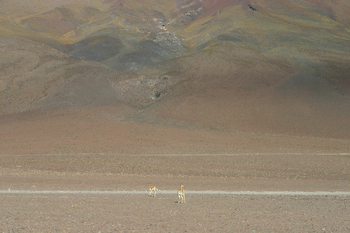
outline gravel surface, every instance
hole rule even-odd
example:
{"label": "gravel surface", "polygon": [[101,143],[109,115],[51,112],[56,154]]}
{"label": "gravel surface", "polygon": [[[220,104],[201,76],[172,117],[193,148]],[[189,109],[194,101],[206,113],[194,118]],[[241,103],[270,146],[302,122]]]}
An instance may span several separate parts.
{"label": "gravel surface", "polygon": [[147,195],[133,194],[110,195],[62,194],[1,194],[0,199],[1,203],[0,232],[350,232],[350,202],[349,196],[304,196],[296,195],[292,196],[272,195],[213,195],[187,194],[185,204],[178,204],[176,195],[158,195],[154,198]]}
{"label": "gravel surface", "polygon": [[[131,155],[49,155],[1,156],[0,171],[0,232],[350,232],[350,195],[349,156],[344,154],[268,154],[216,155]],[[186,204],[177,203],[176,191],[180,183],[184,183],[186,192]],[[156,185],[159,190],[156,197],[149,197],[147,190],[150,185]]]}

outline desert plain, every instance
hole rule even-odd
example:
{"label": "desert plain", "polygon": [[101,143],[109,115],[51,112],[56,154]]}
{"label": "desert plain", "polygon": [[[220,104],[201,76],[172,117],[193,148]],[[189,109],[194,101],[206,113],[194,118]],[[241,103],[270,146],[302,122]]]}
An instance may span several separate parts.
{"label": "desert plain", "polygon": [[[350,232],[350,30],[349,3],[345,0],[250,0],[143,0],[26,0],[0,1],[0,232]],[[185,185],[186,203],[178,203],[177,191],[181,183]],[[159,188],[155,197],[150,197],[148,191],[150,185]]]}

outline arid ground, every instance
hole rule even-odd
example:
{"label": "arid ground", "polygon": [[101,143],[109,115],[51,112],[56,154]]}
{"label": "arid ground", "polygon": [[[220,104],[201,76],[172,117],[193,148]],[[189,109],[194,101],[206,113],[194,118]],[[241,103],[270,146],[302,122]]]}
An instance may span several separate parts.
{"label": "arid ground", "polygon": [[[29,149],[25,143],[16,148],[16,154],[1,155],[0,174],[1,199],[0,232],[256,232],[348,232],[350,228],[350,154],[339,152],[348,146],[347,142],[342,140],[329,140],[313,138],[254,135],[231,136],[203,131],[183,131],[176,129],[169,129],[164,132],[158,126],[153,134],[146,124],[136,128],[137,136],[144,141],[126,141],[124,146],[119,146],[120,152],[90,153],[33,153],[35,149],[44,151],[55,143],[50,137],[40,137],[40,133],[31,129],[33,122],[23,127],[30,131],[23,130],[19,137],[9,137],[6,143],[9,151],[16,146],[17,142],[27,142],[32,137],[40,141],[30,154],[24,154]],[[114,148],[112,134],[95,134],[94,140],[85,140],[85,135],[90,134],[93,129],[83,124],[85,130],[76,135],[74,130],[65,132],[63,126],[54,130],[56,141],[60,134],[83,137],[79,146],[86,148],[94,148],[97,138]],[[187,192],[186,203],[178,203],[176,192],[180,183],[184,184]],[[159,190],[156,197],[148,197],[148,188],[156,184]],[[237,148],[237,152],[214,154],[214,150],[226,152],[232,147],[224,147],[221,143]],[[162,133],[173,131],[171,142],[161,142],[165,139]],[[189,141],[191,133],[198,139],[196,143]],[[254,195],[238,193],[241,191],[259,192]],[[222,194],[208,193],[207,190],[228,192]],[[337,152],[320,153],[326,148]],[[263,194],[264,191],[281,192],[276,194]],[[39,128],[51,132],[52,127]],[[251,144],[252,140],[261,142],[258,144]],[[71,140],[70,136],[65,137],[61,139]],[[183,154],[188,149],[192,154]],[[131,191],[125,194],[116,191]],[[327,192],[318,196],[318,191]],[[59,147],[63,150],[71,147]],[[204,152],[194,154],[196,150]],[[345,192],[339,195],[334,192]],[[282,144],[285,151],[280,150]]]}
{"label": "arid ground", "polygon": [[[350,6],[348,0],[161,0],[1,0],[0,5],[0,232],[350,232]],[[187,203],[178,203],[176,192],[182,182],[185,186]],[[148,186],[158,186],[157,197],[148,197]]]}
{"label": "arid ground", "polygon": [[[102,154],[1,156],[1,189],[5,191],[0,194],[1,202],[1,232],[223,232],[348,232],[350,228],[350,208],[349,155],[329,154],[325,155],[315,154],[281,154],[191,155],[103,155]],[[311,194],[281,192],[280,194],[233,194],[229,191],[305,191]],[[177,203],[176,187],[183,182],[187,191],[186,203]],[[148,197],[147,187],[155,184],[160,190],[155,197]],[[206,193],[206,190],[220,190],[229,192],[222,194]],[[130,194],[112,193],[119,190],[138,191]],[[72,193],[68,191],[88,191],[85,193]],[[318,195],[316,191],[325,191],[329,193]],[[334,191],[343,191],[347,194],[334,194]],[[190,191],[203,191],[194,194]]]}

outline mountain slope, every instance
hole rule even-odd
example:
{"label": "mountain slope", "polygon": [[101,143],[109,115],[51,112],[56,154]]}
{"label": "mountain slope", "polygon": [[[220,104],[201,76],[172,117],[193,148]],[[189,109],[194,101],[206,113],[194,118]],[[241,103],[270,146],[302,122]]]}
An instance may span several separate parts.
{"label": "mountain slope", "polygon": [[0,81],[0,97],[1,114],[24,112],[29,110],[68,109],[78,110],[106,106],[122,109],[124,121],[148,123],[159,125],[230,132],[252,132],[338,138],[349,138],[350,133],[350,38],[349,17],[346,13],[350,6],[345,0],[326,1],[320,0],[250,0],[171,0],[167,1],[153,0],[109,0],[89,1],[77,0],[27,1],[30,8],[19,7],[23,2],[16,0],[11,4],[7,1],[2,1],[0,29],[2,75]]}
{"label": "mountain slope", "polygon": [[117,96],[114,90],[108,82],[108,78],[117,76],[117,72],[105,66],[95,62],[80,61],[69,57],[63,53],[46,45],[41,44],[33,41],[16,37],[4,36],[0,38],[0,51],[7,56],[0,57],[0,65],[2,72],[0,83],[0,114],[8,114],[37,109],[41,107],[48,108],[82,108],[108,105],[122,102]]}

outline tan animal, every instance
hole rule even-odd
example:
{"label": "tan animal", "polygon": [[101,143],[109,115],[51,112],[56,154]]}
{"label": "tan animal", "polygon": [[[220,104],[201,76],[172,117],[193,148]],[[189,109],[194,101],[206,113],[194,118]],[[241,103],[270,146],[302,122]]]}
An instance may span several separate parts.
{"label": "tan animal", "polygon": [[157,191],[159,190],[155,187],[157,186],[153,186],[149,187],[149,194],[150,198],[151,196],[155,197],[156,195],[156,191]]}
{"label": "tan animal", "polygon": [[184,186],[181,182],[180,188],[177,193],[178,195],[178,203],[185,203],[185,190],[183,188]]}

